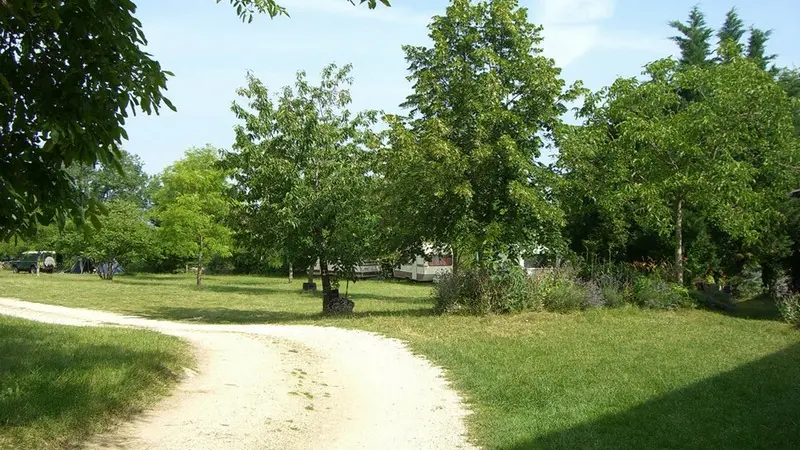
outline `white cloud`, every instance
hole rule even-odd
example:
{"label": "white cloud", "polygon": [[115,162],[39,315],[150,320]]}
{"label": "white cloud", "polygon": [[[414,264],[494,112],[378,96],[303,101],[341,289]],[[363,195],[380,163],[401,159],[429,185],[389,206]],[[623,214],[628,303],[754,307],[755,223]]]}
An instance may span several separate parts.
{"label": "white cloud", "polygon": [[623,32],[605,33],[600,39],[599,47],[611,49],[623,50],[655,52],[664,55],[674,55],[676,52],[676,46],[667,38],[656,38],[648,36],[641,36]]}
{"label": "white cloud", "polygon": [[545,55],[554,59],[560,67],[565,67],[596,49],[667,52],[670,44],[666,41],[619,30],[611,31],[603,28],[603,22],[613,18],[616,6],[616,0],[531,0],[532,6],[530,19],[544,26],[544,39],[543,47]]}
{"label": "white cloud", "polygon": [[545,23],[554,24],[564,24],[591,23],[610,18],[613,16],[615,5],[615,0],[541,0],[540,5],[540,11],[542,15],[542,19]]}
{"label": "white cloud", "polygon": [[530,8],[533,12],[530,19],[544,26],[544,54],[554,59],[559,66],[564,67],[583,56],[598,45],[600,34],[600,22],[613,16],[616,0],[538,0]]}
{"label": "white cloud", "polygon": [[572,62],[583,56],[597,46],[600,29],[598,25],[574,26],[545,26],[543,34],[544,38],[543,49],[546,56],[553,58],[560,67],[566,67]]}

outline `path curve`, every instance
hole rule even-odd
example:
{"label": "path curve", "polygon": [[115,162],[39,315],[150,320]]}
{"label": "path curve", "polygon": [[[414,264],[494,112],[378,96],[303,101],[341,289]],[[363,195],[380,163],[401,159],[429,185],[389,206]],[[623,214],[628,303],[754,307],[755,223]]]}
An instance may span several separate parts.
{"label": "path curve", "polygon": [[149,411],[109,433],[91,438],[86,447],[92,449],[194,450],[285,449],[322,449],[343,450],[366,449],[412,449],[416,450],[475,449],[467,442],[464,419],[468,411],[458,396],[448,385],[441,370],[423,358],[416,356],[401,342],[372,333],[327,327],[278,325],[203,325],[152,320],[91,310],[71,308],[0,298],[0,314],[49,323],[80,326],[126,326],[149,329],[186,339],[193,345],[198,360],[196,371],[188,371],[175,391]]}

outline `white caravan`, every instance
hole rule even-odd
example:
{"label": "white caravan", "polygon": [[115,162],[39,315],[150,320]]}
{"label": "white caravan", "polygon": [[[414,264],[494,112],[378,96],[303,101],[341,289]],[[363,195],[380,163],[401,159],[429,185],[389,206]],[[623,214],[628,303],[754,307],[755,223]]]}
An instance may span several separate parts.
{"label": "white caravan", "polygon": [[[409,279],[413,281],[433,281],[443,274],[452,273],[453,268],[451,255],[432,254],[431,249],[426,249],[430,262],[424,256],[418,256],[412,261],[400,264],[393,272],[395,278],[404,279]],[[527,274],[531,275],[544,269],[541,258],[534,256],[527,259],[520,257],[518,261],[520,266],[525,270]],[[535,250],[535,255],[541,255],[546,251],[542,246]]]}
{"label": "white caravan", "polygon": [[[365,262],[360,265],[356,266],[354,271],[356,278],[361,279],[376,277],[380,275],[381,271],[380,264],[377,262]],[[320,262],[318,259],[314,267],[314,275],[320,276],[321,272]],[[329,266],[330,272],[335,272],[337,268],[335,264]]]}
{"label": "white caravan", "polygon": [[432,255],[429,262],[423,256],[418,256],[412,261],[400,265],[393,270],[394,277],[401,279],[409,279],[413,281],[434,281],[437,277],[448,273],[452,273],[452,256],[448,255]]}

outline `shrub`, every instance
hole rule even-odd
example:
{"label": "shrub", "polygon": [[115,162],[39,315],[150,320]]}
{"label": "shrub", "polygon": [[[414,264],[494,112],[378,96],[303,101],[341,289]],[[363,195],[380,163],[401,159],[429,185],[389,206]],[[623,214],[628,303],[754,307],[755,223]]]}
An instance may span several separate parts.
{"label": "shrub", "polygon": [[[587,284],[578,279],[574,270],[569,267],[561,267],[540,275],[539,288],[537,294],[546,310],[557,312],[564,312],[583,309],[594,303],[602,307],[602,298],[594,283],[591,289]],[[596,297],[592,300],[590,296]],[[590,294],[589,289],[593,290]]]}
{"label": "shrub", "polygon": [[505,313],[526,310],[535,310],[541,308],[541,301],[538,293],[536,280],[532,277],[528,277],[522,268],[516,265],[502,263],[495,266],[493,270],[483,269],[462,270],[455,274],[444,274],[435,286],[434,293],[437,311],[447,313],[464,312],[472,314]]}
{"label": "shrub", "polygon": [[602,288],[593,280],[579,282],[585,292],[586,300],[584,307],[589,308],[600,308],[606,305],[606,300]]}
{"label": "shrub", "polygon": [[438,281],[434,286],[434,290],[433,294],[436,301],[436,310],[441,313],[452,313],[457,312],[466,307],[463,297],[467,296],[465,283],[467,278],[462,274],[447,273],[441,275]]}
{"label": "shrub", "polygon": [[796,294],[795,295],[791,295],[777,301],[777,304],[783,318],[789,323],[800,329],[800,295]]}
{"label": "shrub", "polygon": [[522,267],[505,261],[502,265],[498,265],[488,275],[486,294],[488,298],[489,309],[493,312],[509,312],[540,309],[542,304],[535,296],[530,279]]}
{"label": "shrub", "polygon": [[630,288],[627,286],[623,286],[619,287],[612,284],[607,284],[603,285],[602,282],[600,287],[603,297],[605,306],[611,308],[616,308],[621,307],[630,302],[631,297]]}
{"label": "shrub", "polygon": [[581,284],[572,280],[560,279],[555,282],[548,296],[543,303],[546,310],[557,312],[564,312],[581,309],[585,308],[588,303],[587,293]]}
{"label": "shrub", "polygon": [[635,303],[644,308],[659,309],[672,309],[689,306],[692,304],[686,288],[662,280],[657,278],[644,277],[640,277],[633,283],[633,292]]}
{"label": "shrub", "polygon": [[624,268],[619,269],[609,266],[595,272],[596,277],[587,277],[587,272],[583,271],[584,279],[580,278],[576,269],[568,266],[544,270],[530,276],[516,264],[500,260],[490,268],[478,269],[463,269],[457,274],[444,274],[435,286],[436,310],[441,313],[456,313],[460,312],[472,314],[503,313],[543,309],[556,312],[565,312],[590,308],[620,307],[628,303],[635,303],[644,308],[669,309],[689,306],[693,304],[686,289],[677,285],[663,281],[657,276],[646,277]]}
{"label": "shrub", "polygon": [[791,279],[786,272],[780,271],[770,285],[768,290],[770,295],[776,302],[780,302],[791,297],[792,296]]}
{"label": "shrub", "polygon": [[730,279],[730,285],[733,293],[736,297],[749,298],[757,296],[763,293],[764,289],[762,278],[762,273],[760,265],[755,262],[748,262],[743,268],[741,272]]}

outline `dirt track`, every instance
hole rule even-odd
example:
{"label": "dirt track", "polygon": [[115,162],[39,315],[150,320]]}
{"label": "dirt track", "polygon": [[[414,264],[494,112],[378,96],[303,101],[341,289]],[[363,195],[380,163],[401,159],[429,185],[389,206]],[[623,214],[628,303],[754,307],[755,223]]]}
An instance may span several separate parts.
{"label": "dirt track", "polygon": [[340,450],[363,449],[472,449],[466,440],[464,422],[467,411],[457,394],[448,387],[440,369],[410,352],[401,342],[366,332],[314,326],[253,325],[200,325],[150,320],[96,311],[0,299],[0,314],[51,323],[81,326],[130,326],[154,330],[186,339],[193,345],[198,361],[196,371],[189,370],[175,392],[138,418],[105,435],[95,436],[86,448],[144,449],[161,450],[172,449],[329,449]]}

